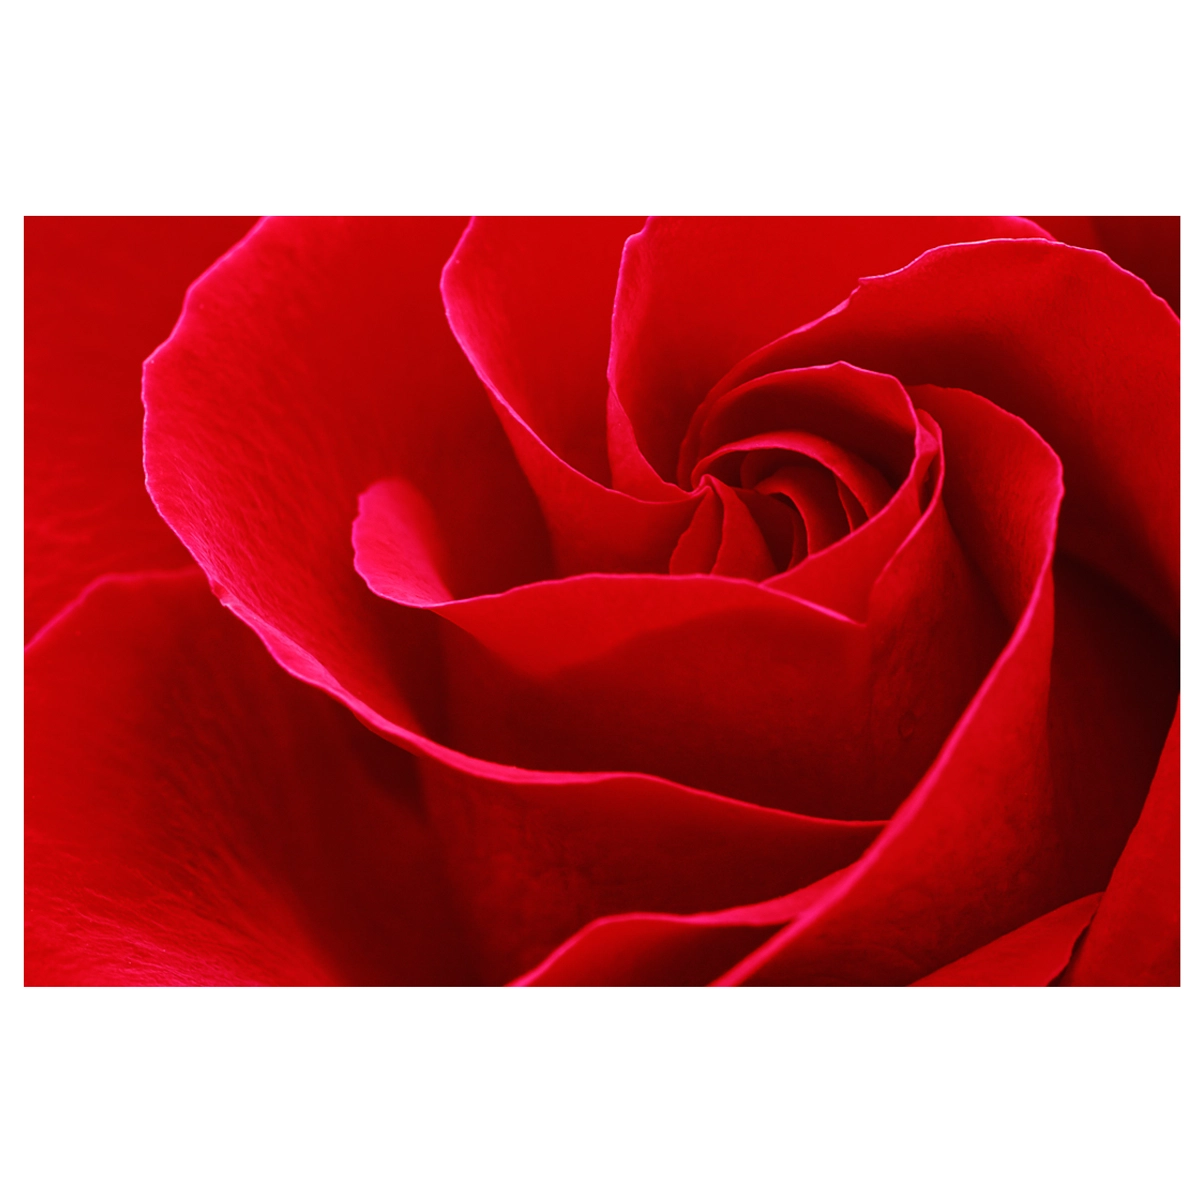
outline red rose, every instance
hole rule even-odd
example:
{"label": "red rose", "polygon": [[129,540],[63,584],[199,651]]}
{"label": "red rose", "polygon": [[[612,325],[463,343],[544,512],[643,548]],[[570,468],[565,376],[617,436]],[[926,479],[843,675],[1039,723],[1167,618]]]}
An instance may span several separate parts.
{"label": "red rose", "polygon": [[[1075,983],[1178,983],[1179,322],[1166,303],[1103,252],[1051,241],[1037,224],[1013,218],[786,219],[274,220],[263,222],[191,287],[180,323],[145,363],[145,475],[152,501],[202,570],[186,566],[134,485],[136,442],[105,418],[134,402],[126,376],[97,380],[87,341],[108,329],[125,372],[165,305],[237,227],[158,226],[172,257],[159,268],[145,226],[34,224],[29,232],[30,606],[35,627],[85,583],[89,586],[33,637],[27,657],[27,980],[32,983]],[[1091,224],[1089,238],[1168,293],[1170,254],[1127,223],[1123,248]],[[129,290],[89,265],[107,256],[131,273]],[[83,412],[98,417],[74,450],[67,440]],[[38,490],[57,469],[66,499]]]}

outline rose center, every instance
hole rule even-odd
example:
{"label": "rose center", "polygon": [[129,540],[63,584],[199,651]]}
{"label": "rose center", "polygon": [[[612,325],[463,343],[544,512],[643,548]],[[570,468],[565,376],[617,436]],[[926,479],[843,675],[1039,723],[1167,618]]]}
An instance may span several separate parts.
{"label": "rose center", "polygon": [[672,573],[710,573],[762,580],[789,570],[859,530],[887,505],[912,466],[916,427],[915,414],[905,391],[894,379],[838,365],[785,372],[757,379],[724,395],[711,395],[695,414],[679,453],[679,484],[703,496],[669,563]]}

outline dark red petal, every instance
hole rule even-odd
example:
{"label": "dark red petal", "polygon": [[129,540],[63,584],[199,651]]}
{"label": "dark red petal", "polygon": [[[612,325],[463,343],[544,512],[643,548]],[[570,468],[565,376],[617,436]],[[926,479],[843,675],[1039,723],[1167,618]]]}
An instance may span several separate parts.
{"label": "dark red petal", "polygon": [[1063,876],[1077,896],[1104,889],[1142,811],[1177,704],[1179,689],[1179,642],[1143,609],[1101,575],[1061,553],[1055,563],[1056,626],[1048,735],[1061,837],[1073,848]]}
{"label": "dark red petal", "polygon": [[29,638],[92,579],[106,572],[183,566],[191,562],[186,551],[159,517],[146,493],[142,462],[140,385],[142,361],[169,333],[179,314],[187,285],[251,228],[254,218],[32,218],[25,220],[25,637]]}
{"label": "dark red petal", "polygon": [[491,591],[546,572],[545,528],[481,386],[447,327],[437,282],[464,224],[454,219],[271,219],[193,287],[177,330],[146,364],[146,462],[149,487],[157,505],[205,570],[224,602],[255,628],[288,670],[337,694],[349,692],[397,725],[418,730],[438,725],[438,680],[431,615],[386,604],[373,596],[354,572],[349,534],[359,493],[383,477],[402,475],[430,501],[450,546],[471,545],[474,552],[456,563],[468,590]]}
{"label": "dark red petal", "polygon": [[1065,216],[1061,217],[1038,217],[1032,218],[1060,241],[1085,248],[1101,250],[1120,266],[1143,279],[1153,291],[1167,302],[1178,316],[1180,312],[1180,216]]}
{"label": "dark red petal", "polygon": [[[1012,643],[935,767],[854,873],[862,882],[825,913],[798,921],[729,976],[732,981],[846,981],[907,982],[904,975],[923,960],[929,970],[971,949],[1043,912],[1103,887],[1144,797],[1176,694],[1174,642],[1156,623],[1102,579],[1060,560],[1054,573],[1057,604],[1053,660],[1039,668],[1029,651],[1037,610],[1022,623],[1027,632]],[[990,491],[993,472],[950,470],[957,459],[947,451],[947,485],[975,491],[978,513],[1007,510]],[[998,576],[1019,583],[1028,577],[1028,539],[1003,521],[991,525],[1016,561]],[[950,438],[960,413],[951,396],[929,389],[919,402],[932,408]],[[959,528],[970,547],[982,530],[958,497]],[[982,440],[1002,462],[1012,455],[994,438]],[[1006,608],[1021,600],[1018,594],[1007,598],[992,579]],[[943,854],[954,861],[952,871],[934,866]]]}
{"label": "dark red petal", "polygon": [[631,422],[610,386],[607,408],[608,416],[607,441],[613,488],[645,500],[679,500],[682,489],[675,483],[664,480],[649,464],[637,443]]}
{"label": "dark red petal", "polygon": [[868,514],[864,508],[862,503],[846,484],[838,477],[835,483],[851,530],[856,529],[868,520]]}
{"label": "dark red petal", "polygon": [[734,925],[711,926],[665,917],[616,917],[592,923],[558,953],[512,983],[516,986],[705,986],[732,963],[745,956],[768,937],[778,926]]}
{"label": "dark red petal", "polygon": [[657,573],[666,571],[674,545],[690,521],[699,499],[674,488],[674,500],[647,499],[606,488],[559,459],[513,411],[498,401],[495,408],[521,467],[542,508],[551,544],[554,572],[564,576],[594,572]]}
{"label": "dark red petal", "polygon": [[633,912],[595,920],[565,942],[535,968],[512,982],[517,986],[556,986],[605,985],[672,986],[708,984],[778,930],[779,926],[820,904],[840,883],[849,868],[841,868],[799,891],[757,904],[722,911],[685,915]]}
{"label": "dark red petal", "polygon": [[561,459],[603,484],[610,482],[606,438],[607,362],[610,340],[613,300],[625,239],[642,228],[644,218],[604,217],[474,218],[446,265],[441,284],[450,325],[480,376]]}
{"label": "dark red petal", "polygon": [[796,889],[854,861],[878,833],[882,823],[823,821],[762,809],[648,777],[568,778],[514,782],[482,779],[425,758],[422,763],[423,800],[443,845],[459,911],[467,921],[486,982],[503,983],[530,969],[564,939],[603,915],[656,907],[689,913],[751,903]]}
{"label": "dark red petal", "polygon": [[720,392],[766,372],[840,359],[899,377],[905,384],[930,384],[971,389],[1028,421],[1062,457],[1066,490],[1060,545],[1097,566],[1149,606],[1168,626],[1178,629],[1179,541],[1179,322],[1143,283],[1098,254],[1051,242],[1028,240],[940,248],[893,275],[864,281],[844,307],[745,360],[721,385]]}
{"label": "dark red petal", "polygon": [[820,553],[812,553],[795,567],[769,581],[769,586],[845,614],[857,620],[866,620],[870,595],[884,568],[913,530],[931,500],[940,479],[941,431],[928,414],[918,414],[917,450],[907,478],[875,517]]}
{"label": "dark red petal", "polygon": [[754,487],[767,476],[770,462],[789,462],[796,456],[803,456],[823,466],[859,500],[858,508],[864,516],[872,516],[886,504],[892,493],[891,488],[876,469],[845,448],[807,433],[789,430],[758,434],[730,444],[701,461],[696,470],[702,474],[723,453],[746,452],[742,473],[742,486]]}
{"label": "dark red petal", "polygon": [[181,572],[106,578],[90,589],[33,641],[26,658],[26,983],[35,984],[332,984],[470,983],[476,979],[451,907],[436,847],[421,811],[413,759],[367,731],[337,704],[281,672],[250,631],[219,608],[198,569]]}
{"label": "dark red petal", "polygon": [[713,574],[753,580],[760,580],[777,573],[778,569],[757,520],[741,497],[739,489],[730,488],[718,479],[712,479],[711,484],[721,498],[723,512],[721,543],[713,568]]}
{"label": "dark red petal", "polygon": [[669,573],[682,575],[711,573],[721,542],[724,519],[723,506],[716,491],[705,487],[702,499],[688,527],[680,537],[669,563]]}
{"label": "dark red petal", "polygon": [[851,531],[835,478],[826,470],[810,460],[786,464],[760,482],[759,487],[764,494],[786,496],[793,504],[803,521],[809,553],[816,554],[844,538]]}
{"label": "dark red petal", "polygon": [[545,515],[553,553],[553,573],[568,575],[591,571],[664,572],[677,539],[690,520],[696,502],[677,489],[638,483],[637,447],[622,447],[619,428],[613,433],[620,486],[631,481],[630,494],[609,489],[606,365],[617,274],[625,239],[643,225],[641,218],[476,218],[463,235],[443,273],[441,284],[449,324],[489,391],[495,410]]}
{"label": "dark red petal", "polygon": [[807,547],[807,536],[799,513],[790,505],[755,488],[742,487],[734,489],[740,501],[752,516],[770,557],[769,574],[775,575],[791,566]]}
{"label": "dark red petal", "polygon": [[1063,970],[1080,935],[1088,925],[1101,899],[1100,894],[1092,894],[1067,904],[1044,915],[916,982],[910,986],[1048,986]]}
{"label": "dark red petal", "polygon": [[[1019,685],[1015,657],[1002,659],[992,686],[1008,677],[1014,685],[1004,712],[988,687],[964,723],[960,744],[951,743],[923,788],[924,814],[910,799],[853,874],[862,873],[857,901],[852,888],[827,914],[797,921],[792,935],[800,945],[792,952],[785,930],[776,947],[784,961],[771,962],[773,947],[763,947],[761,974],[750,959],[729,976],[730,982],[906,982],[939,965],[1046,911],[1103,887],[1133,824],[1150,779],[1175,697],[1176,645],[1157,624],[1101,578],[1061,559],[1055,566],[1056,628],[1048,698],[1040,672]],[[984,740],[972,726],[991,707],[997,723]]]}
{"label": "dark red petal", "polygon": [[896,487],[911,466],[916,420],[911,400],[902,385],[890,376],[860,370],[843,362],[836,363],[768,374],[750,380],[738,388],[714,394],[696,409],[680,452],[680,479],[685,482],[694,476],[696,462],[739,440],[778,430],[792,430],[821,438],[871,463]]}
{"label": "dark red petal", "polygon": [[896,270],[936,245],[1000,237],[1037,237],[1042,231],[1020,218],[788,218],[653,218],[626,244],[616,296],[609,378],[633,426],[641,449],[663,479],[675,479],[677,451],[692,414],[711,386],[745,354],[829,310],[847,297],[860,277]]}
{"label": "dark red petal", "polygon": [[1048,562],[1045,580],[1020,629],[948,741],[938,761],[871,849],[820,907],[796,920],[726,975],[723,983],[905,984],[1065,899],[1056,894],[1061,865],[1053,840],[1051,787],[1044,749],[1045,708],[1052,636],[1052,605]]}
{"label": "dark red petal", "polygon": [[1113,873],[1095,917],[1062,983],[1074,986],[1178,986],[1180,982],[1180,726],[1178,706],[1143,812]]}
{"label": "dark red petal", "polygon": [[1098,232],[1091,217],[1084,215],[1066,215],[1054,217],[1036,216],[1028,218],[1057,240],[1078,247],[1089,249],[1101,249]]}

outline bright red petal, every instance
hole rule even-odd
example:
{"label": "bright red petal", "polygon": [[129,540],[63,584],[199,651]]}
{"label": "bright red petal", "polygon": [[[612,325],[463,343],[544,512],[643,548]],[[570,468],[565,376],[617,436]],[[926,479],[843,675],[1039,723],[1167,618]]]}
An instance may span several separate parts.
{"label": "bright red petal", "polygon": [[560,458],[601,483],[610,482],[606,440],[607,366],[614,294],[625,240],[643,226],[643,218],[474,218],[453,253],[441,278],[449,324],[482,379]]}
{"label": "bright red petal", "polygon": [[936,245],[1001,237],[1039,237],[1043,231],[1021,218],[786,218],[653,218],[626,244],[616,296],[609,378],[629,418],[642,451],[664,479],[674,480],[679,445],[693,413],[710,387],[744,355],[843,302],[860,277],[894,271]]}
{"label": "bright red petal", "polygon": [[358,495],[378,479],[400,473],[429,500],[452,542],[473,548],[456,564],[466,590],[489,592],[546,573],[545,528],[482,388],[447,326],[438,287],[440,272],[464,225],[454,219],[301,219],[267,221],[191,289],[183,317],[169,341],[146,362],[146,472],[154,501],[206,572],[223,601],[256,629],[288,670],[335,693],[349,692],[405,729],[438,726],[439,685],[430,615],[379,602],[354,573],[350,535]]}
{"label": "bright red petal", "polygon": [[361,727],[341,706],[282,673],[249,630],[221,610],[195,568],[180,572],[106,578],[44,630],[29,648],[26,663],[26,982],[30,984],[419,984],[475,982],[474,968],[454,919],[436,847],[420,809],[414,760]]}
{"label": "bright red petal", "polygon": [[179,315],[187,285],[250,229],[254,218],[33,218],[25,220],[25,631],[26,641],[91,580],[106,572],[184,566],[191,560],[147,497],[142,462],[140,380],[143,360],[169,333]]}

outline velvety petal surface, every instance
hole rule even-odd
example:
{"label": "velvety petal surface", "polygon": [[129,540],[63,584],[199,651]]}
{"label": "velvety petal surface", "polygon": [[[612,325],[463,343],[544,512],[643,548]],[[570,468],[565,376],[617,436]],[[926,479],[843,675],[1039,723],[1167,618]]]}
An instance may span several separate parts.
{"label": "velvety petal surface", "polygon": [[[955,943],[966,953],[1022,923],[1102,887],[1134,824],[1150,779],[1177,688],[1175,645],[1160,626],[1094,573],[1064,559],[1055,566],[1056,625],[1048,697],[1036,704],[1044,666],[1007,694],[992,688],[1018,676],[1020,640],[1010,646],[931,773],[861,863],[847,873],[860,879],[862,891],[850,884],[840,902],[806,915],[728,974],[726,982],[905,983],[918,976],[922,960],[931,970]],[[993,714],[997,725],[974,723]]]}
{"label": "velvety petal surface", "polygon": [[1118,862],[1096,914],[1062,982],[1074,986],[1178,986],[1180,982],[1180,724],[1178,708],[1141,816]]}
{"label": "velvety petal surface", "polygon": [[[1021,610],[1010,589],[1033,586],[1029,577],[1009,581],[1009,559],[1023,563],[1022,547],[1007,545],[1005,523],[991,536],[968,490],[954,519],[973,539],[965,552],[943,506],[940,476],[925,508],[873,584],[864,624],[786,595],[729,578],[584,575],[527,585],[501,595],[452,601],[438,576],[439,542],[422,545],[422,522],[405,517],[391,491],[371,490],[356,525],[357,565],[375,592],[405,604],[421,604],[439,615],[447,709],[445,743],[474,758],[541,771],[633,772],[657,775],[700,789],[806,814],[839,819],[877,819],[889,815],[922,775],[985,675]],[[1002,467],[986,500],[998,502],[1010,521],[1046,522],[1046,492],[1022,465],[1045,451],[1026,427],[965,392],[946,410],[958,455],[972,474],[986,475],[994,458]],[[399,522],[389,550],[383,518]],[[998,592],[988,586],[992,576],[1004,583]]]}
{"label": "velvety petal surface", "polygon": [[861,277],[897,270],[934,246],[992,238],[1045,236],[1037,226],[1020,218],[721,218],[653,218],[626,244],[616,296],[609,378],[647,459],[664,479],[674,479],[678,449],[692,414],[709,389],[743,356],[844,301]]}
{"label": "velvety petal surface", "polygon": [[1101,899],[1099,893],[1081,898],[1044,915],[968,955],[915,982],[912,986],[1048,986],[1063,971],[1080,936],[1092,918]]}
{"label": "velvety petal surface", "polygon": [[1180,313],[1180,240],[1181,222],[1179,216],[1060,216],[1031,218],[1059,240],[1080,247],[1102,251],[1121,267],[1143,279],[1155,293],[1167,301],[1178,317]]}
{"label": "velvety petal surface", "polygon": [[[535,245],[554,297],[581,281],[580,337],[550,338],[562,313],[523,274],[520,225],[460,239],[462,222],[269,221],[193,289],[181,326],[146,371],[146,464],[155,501],[202,565],[224,603],[251,625],[287,670],[335,695],[378,732],[419,754],[423,805],[459,906],[468,961],[481,980],[536,982],[909,983],[1105,886],[1140,811],[1177,696],[1177,642],[1122,586],[1172,626],[1178,585],[1178,324],[1142,284],[1097,254],[1034,240],[948,246],[863,285],[834,312],[787,316],[822,280],[818,252],[802,245],[787,276],[745,254],[753,294],[649,225],[624,246],[607,390],[591,380],[603,341],[600,295],[619,229],[589,258],[573,233]],[[714,409],[756,375],[822,369],[843,359],[901,381],[916,407],[902,472],[833,440],[766,444],[789,427],[741,430],[742,446],[708,447],[702,486],[690,497],[674,482],[692,408]],[[994,409],[982,394],[1021,414],[1065,452],[1064,549],[1051,570],[1059,483],[1053,456],[1021,422]],[[447,328],[436,295],[441,261],[455,244],[470,251],[441,281],[482,384]],[[822,548],[800,563],[780,495],[811,520]],[[840,591],[804,568],[852,555],[851,586]],[[739,355],[811,318],[821,318],[748,358],[703,398]],[[804,457],[822,481],[785,475],[776,453]],[[736,350],[704,324],[711,319],[757,339]],[[890,500],[859,464],[882,473]]]}
{"label": "velvety petal surface", "polygon": [[[655,774],[705,790],[819,816],[866,819],[887,815],[919,777],[1004,641],[1003,617],[966,559],[935,497],[916,535],[892,561],[877,591],[877,610],[864,626],[828,610],[736,579],[688,576],[585,576],[533,584],[496,596],[437,604],[446,690],[448,744],[475,758],[545,771],[631,771]],[[385,595],[396,577],[381,572],[368,578]],[[413,599],[408,584],[396,599]],[[395,559],[396,575],[408,564]]]}
{"label": "velvety petal surface", "polygon": [[[528,776],[516,781],[482,778],[425,757],[422,762],[423,801],[442,844],[456,900],[468,927],[473,951],[485,982],[502,984],[531,969],[557,945],[583,927],[610,914],[651,909],[698,912],[756,903],[799,889],[855,861],[878,834],[883,823],[821,820],[760,808],[645,776]],[[733,935],[743,954],[755,942]]]}
{"label": "velvety petal surface", "polygon": [[505,404],[518,414],[558,457],[602,484],[609,484],[606,425],[607,383],[605,373],[609,349],[614,294],[625,240],[643,226],[644,218],[608,217],[473,218],[444,269],[441,286],[450,325],[479,376]]}
{"label": "velvety petal surface", "polygon": [[[973,700],[963,701],[953,732],[920,783],[864,857],[840,875],[752,913],[712,914],[702,928],[788,920],[790,924],[723,977],[727,983],[758,982],[760,974],[782,983],[906,983],[962,954],[1071,898],[1061,894],[1064,867],[1076,850],[1060,832],[1047,732],[1053,611],[1051,565],[1060,481],[1057,459],[1023,422],[966,393],[922,388],[920,404],[943,422],[947,438],[946,505],[985,576],[1008,582],[996,597],[1004,610],[1018,613],[1017,628]],[[617,949],[623,938],[651,981],[663,982],[653,965],[636,955],[649,921],[658,948],[677,935],[699,952],[707,935],[697,932],[697,921],[648,915],[611,921],[555,955],[554,978],[575,971],[568,960],[590,961],[593,937],[603,936],[606,962],[623,961],[626,974],[633,970]],[[1110,869],[1091,858],[1092,872]],[[1002,504],[995,488],[1006,488]]]}
{"label": "velvety petal surface", "polygon": [[255,628],[286,668],[338,695],[349,694],[404,729],[421,731],[439,726],[440,682],[432,615],[377,600],[354,572],[350,532],[359,493],[381,478],[399,474],[426,499],[456,550],[458,585],[470,592],[494,592],[548,572],[545,527],[481,385],[447,327],[438,290],[440,272],[465,224],[455,219],[271,219],[193,287],[174,335],[146,363],[146,477],[155,503],[206,572],[224,603]]}
{"label": "velvety petal surface", "polygon": [[186,287],[251,228],[254,218],[26,217],[24,250],[25,378],[24,438],[25,556],[25,636],[27,640],[96,576],[107,572],[184,566],[192,560],[148,500],[142,463],[140,382],[142,361],[169,333],[181,310]]}
{"label": "velvety petal surface", "polygon": [[860,620],[866,619],[871,594],[881,573],[913,531],[933,497],[942,474],[942,437],[940,428],[927,413],[917,413],[916,450],[908,476],[884,506],[845,537],[816,553],[810,544],[807,558],[767,582],[770,587],[811,601]]}
{"label": "velvety petal surface", "polygon": [[756,904],[723,911],[681,915],[666,913],[632,912],[593,921],[532,970],[513,980],[513,986],[697,986],[711,983],[793,919],[818,905],[844,878],[849,868],[843,868],[798,891]]}
{"label": "velvety petal surface", "polygon": [[[474,218],[456,246],[441,278],[446,318],[487,389],[501,423],[545,516],[556,575],[602,572],[665,572],[675,543],[690,520],[697,501],[674,487],[612,489],[606,421],[609,388],[605,379],[614,292],[624,242],[642,224],[641,218]],[[617,445],[618,487],[626,482],[630,469]]]}
{"label": "velvety petal surface", "polygon": [[443,874],[437,845],[420,809],[413,758],[366,730],[338,704],[280,671],[250,630],[220,608],[198,569],[104,578],[35,638],[26,659],[26,982],[30,984],[443,984],[476,981]]}
{"label": "velvety petal surface", "polygon": [[1052,242],[1029,240],[942,247],[892,275],[865,280],[838,311],[750,356],[722,382],[721,391],[767,372],[845,358],[862,368],[893,374],[906,384],[936,384],[973,390],[1028,421],[1055,449],[1063,461],[1066,492],[1060,537],[1062,548],[1099,567],[1174,629],[1178,629],[1179,535],[1179,321],[1143,283],[1098,254]]}

